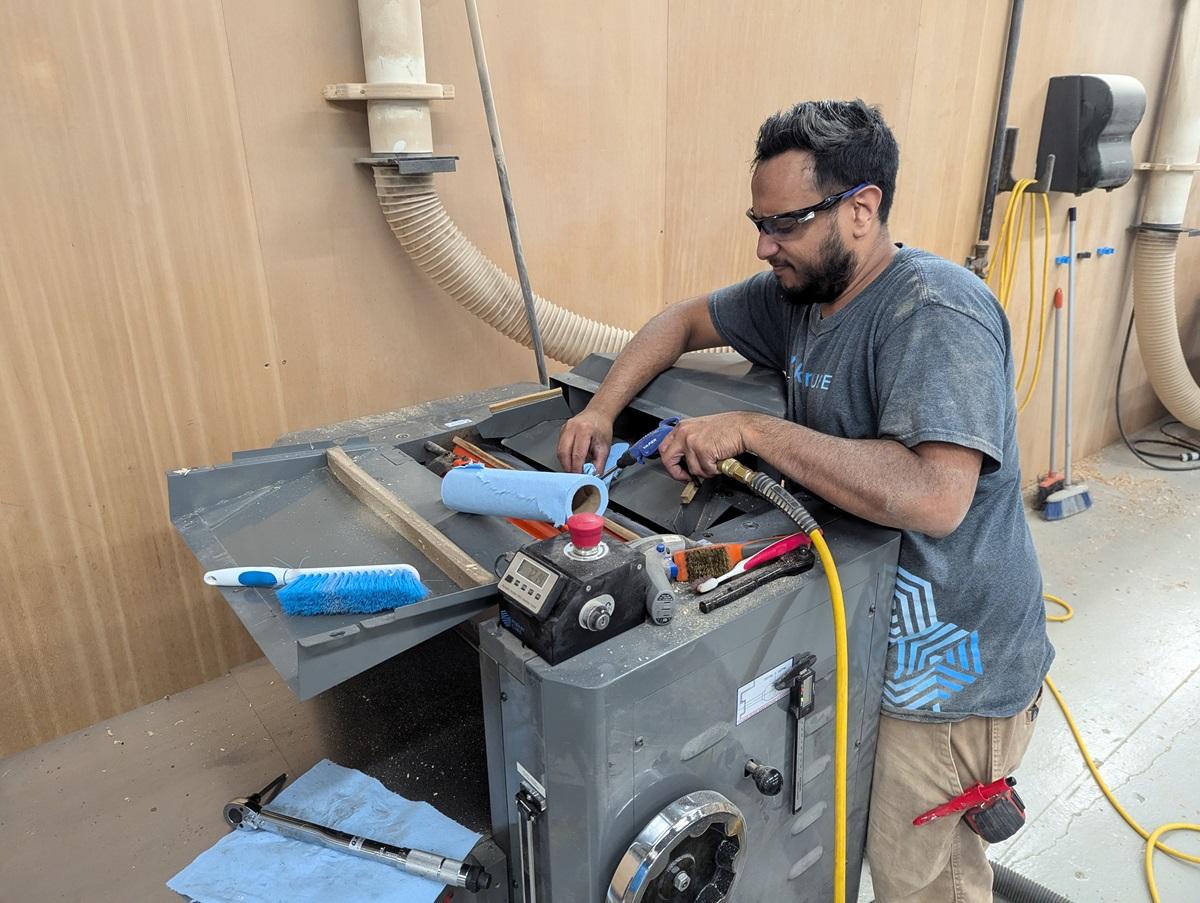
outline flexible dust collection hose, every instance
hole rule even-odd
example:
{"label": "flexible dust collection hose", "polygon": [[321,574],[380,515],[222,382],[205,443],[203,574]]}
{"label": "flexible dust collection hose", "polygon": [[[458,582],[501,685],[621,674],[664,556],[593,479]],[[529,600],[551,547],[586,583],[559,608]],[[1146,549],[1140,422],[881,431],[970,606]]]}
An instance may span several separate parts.
{"label": "flexible dust collection hose", "polygon": [[[532,342],[519,283],[483,254],[453,223],[434,187],[432,175],[400,175],[394,167],[373,166],[379,204],[396,238],[423,272],[465,308],[508,337],[531,348]],[[547,356],[572,366],[592,352],[618,353],[633,336],[633,332],[580,316],[535,295],[534,304]]]}
{"label": "flexible dust collection hose", "polygon": [[1190,167],[1195,163],[1200,142],[1200,0],[1188,0],[1180,15],[1172,67],[1162,106],[1161,123],[1155,144],[1155,162],[1147,177],[1141,225],[1134,246],[1134,300],[1138,340],[1145,367],[1157,395],[1172,415],[1191,428],[1200,428],[1200,387],[1190,372],[1179,334],[1175,298],[1175,257],[1181,228],[1187,209],[1194,174]]}
{"label": "flexible dust collection hose", "polygon": [[1177,233],[1142,231],[1137,234],[1135,245],[1134,296],[1137,315],[1135,321],[1139,345],[1145,368],[1160,400],[1175,418],[1192,428],[1200,428],[1200,387],[1191,374],[1180,340],[1175,299],[1176,254],[1179,237]]}
{"label": "flexible dust collection hose", "polygon": [[[379,204],[390,227],[404,249],[421,270],[467,310],[509,338],[530,348],[534,347],[521,286],[468,239],[452,221],[434,187],[431,174],[410,175],[398,173],[394,166],[381,165],[373,167]],[[546,356],[573,367],[591,353],[619,353],[632,338],[635,332],[584,317],[534,294],[533,302]],[[700,353],[729,351],[727,347],[706,349]]]}
{"label": "flexible dust collection hose", "polygon": [[732,458],[719,461],[718,467],[723,474],[743,484],[782,510],[809,536],[820,560],[830,589],[835,645],[834,833],[834,903],[846,903],[846,868],[847,802],[846,798],[849,692],[849,660],[844,598],[835,562],[817,522],[798,500],[764,473],[754,471]]}

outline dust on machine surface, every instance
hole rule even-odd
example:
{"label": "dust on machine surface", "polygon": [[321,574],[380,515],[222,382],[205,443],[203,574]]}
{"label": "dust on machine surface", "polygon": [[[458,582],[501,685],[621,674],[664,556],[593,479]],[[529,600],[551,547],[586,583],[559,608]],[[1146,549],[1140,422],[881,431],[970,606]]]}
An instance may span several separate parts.
{"label": "dust on machine surface", "polygon": [[[457,438],[513,469],[558,470],[555,447],[562,422],[584,407],[611,365],[611,356],[594,355],[552,380],[553,394],[529,383],[500,387],[287,437],[271,448],[239,453],[227,464],[169,475],[171,519],[203,565],[216,568],[281,558],[333,566],[400,560],[415,565],[433,595],[425,601],[375,615],[285,616],[269,589],[224,588],[225,598],[297,696],[325,699],[337,757],[342,728],[372,754],[357,764],[409,798],[424,799],[485,835],[467,861],[488,871],[490,888],[454,890],[454,900],[570,903],[679,901],[830,900],[834,878],[834,632],[829,585],[806,545],[701,595],[684,583],[663,586],[663,558],[699,543],[750,542],[797,531],[784,513],[734,480],[718,476],[687,495],[654,458],[630,468],[610,485],[607,533],[585,519],[567,533],[536,538],[506,518],[456,513],[442,505],[438,486]],[[796,493],[822,528],[842,580],[848,636],[847,895],[854,900],[860,871],[899,536]],[[633,442],[666,420],[740,409],[783,414],[781,378],[732,355],[691,356],[653,381],[616,421],[616,438]],[[477,587],[456,585],[426,554],[345,491],[328,470],[326,450],[341,446],[358,465],[496,578]]]}

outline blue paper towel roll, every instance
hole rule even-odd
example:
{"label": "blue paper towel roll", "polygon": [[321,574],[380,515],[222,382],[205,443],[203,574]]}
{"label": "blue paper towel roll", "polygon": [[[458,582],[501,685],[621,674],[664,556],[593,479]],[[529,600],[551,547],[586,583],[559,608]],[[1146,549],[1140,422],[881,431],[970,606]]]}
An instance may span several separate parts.
{"label": "blue paper towel roll", "polygon": [[551,522],[560,527],[571,514],[583,512],[602,514],[606,510],[608,499],[607,487],[595,476],[534,471],[524,471],[487,468],[480,464],[472,464],[452,469],[442,478],[441,493],[442,501],[448,508],[458,511]]}

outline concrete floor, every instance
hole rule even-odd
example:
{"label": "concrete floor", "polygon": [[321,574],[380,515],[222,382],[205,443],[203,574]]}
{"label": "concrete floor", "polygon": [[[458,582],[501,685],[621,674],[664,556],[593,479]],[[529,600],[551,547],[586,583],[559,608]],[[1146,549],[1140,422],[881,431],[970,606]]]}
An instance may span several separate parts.
{"label": "concrete floor", "polygon": [[[301,773],[324,756],[372,772],[397,767],[386,752],[392,741],[339,745],[331,736],[327,701],[298,702],[263,659],[213,681],[0,762],[0,898],[39,901],[145,901],[178,899],[163,883],[225,833],[219,812],[227,799],[256,789],[280,771]],[[1065,695],[1101,769],[1121,801],[1148,829],[1169,821],[1200,821],[1200,616],[1200,474],[1163,474],[1140,465],[1119,445],[1081,464],[1096,506],[1090,511],[1057,524],[1031,519],[1048,589],[1075,605],[1075,620],[1050,627],[1059,654],[1051,676]],[[994,849],[996,858],[1075,901],[1148,901],[1142,870],[1143,843],[1109,807],[1089,777],[1060,712],[1047,697],[1033,744],[1018,775],[1030,822],[1014,839]],[[1200,901],[1200,868],[1157,856],[1156,867],[1163,901]],[[1200,855],[1200,836],[1176,833],[1171,843]],[[410,789],[422,776],[405,773]]]}

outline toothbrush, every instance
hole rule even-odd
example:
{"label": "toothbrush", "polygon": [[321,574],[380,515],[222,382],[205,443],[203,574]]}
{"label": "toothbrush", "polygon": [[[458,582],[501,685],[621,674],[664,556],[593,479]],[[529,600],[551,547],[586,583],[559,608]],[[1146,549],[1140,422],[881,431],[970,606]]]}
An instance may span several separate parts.
{"label": "toothbrush", "polygon": [[778,558],[802,546],[808,545],[810,541],[806,533],[798,532],[776,542],[750,557],[739,562],[732,568],[720,576],[707,579],[697,587],[697,592],[703,594],[711,591],[724,582]]}

